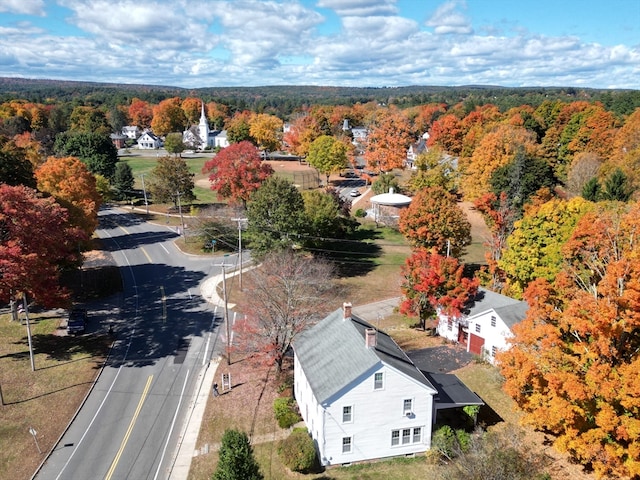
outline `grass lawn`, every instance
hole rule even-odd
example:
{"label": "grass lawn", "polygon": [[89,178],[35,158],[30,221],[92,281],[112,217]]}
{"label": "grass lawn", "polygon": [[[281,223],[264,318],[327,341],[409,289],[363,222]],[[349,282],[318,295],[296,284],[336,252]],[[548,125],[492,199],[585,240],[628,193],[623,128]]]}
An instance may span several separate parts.
{"label": "grass lawn", "polygon": [[99,372],[107,351],[109,341],[106,335],[60,336],[59,324],[61,319],[53,314],[30,314],[32,335],[36,371],[31,371],[26,326],[10,320],[10,314],[0,315],[0,382],[4,404],[0,408],[0,478],[29,479],[45,457],[38,452],[33,436],[29,433],[30,426],[36,431],[38,443],[42,452],[49,452],[63,432]]}

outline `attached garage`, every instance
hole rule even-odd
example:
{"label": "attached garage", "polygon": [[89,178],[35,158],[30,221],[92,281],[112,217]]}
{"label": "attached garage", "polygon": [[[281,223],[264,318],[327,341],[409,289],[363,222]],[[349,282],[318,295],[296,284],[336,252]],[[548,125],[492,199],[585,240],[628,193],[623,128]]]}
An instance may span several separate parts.
{"label": "attached garage", "polygon": [[482,349],[485,343],[485,339],[472,333],[470,333],[469,347],[468,351],[474,354],[482,355]]}

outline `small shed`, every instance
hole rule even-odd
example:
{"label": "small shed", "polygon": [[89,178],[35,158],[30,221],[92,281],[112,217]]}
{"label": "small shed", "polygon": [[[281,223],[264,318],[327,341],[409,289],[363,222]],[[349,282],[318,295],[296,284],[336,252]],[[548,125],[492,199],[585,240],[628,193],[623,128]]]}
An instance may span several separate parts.
{"label": "small shed", "polygon": [[370,199],[372,206],[372,213],[376,223],[381,223],[390,226],[396,225],[400,214],[400,210],[404,209],[411,203],[412,199],[406,195],[395,193],[394,189],[390,188],[388,193],[380,194],[375,196]]}

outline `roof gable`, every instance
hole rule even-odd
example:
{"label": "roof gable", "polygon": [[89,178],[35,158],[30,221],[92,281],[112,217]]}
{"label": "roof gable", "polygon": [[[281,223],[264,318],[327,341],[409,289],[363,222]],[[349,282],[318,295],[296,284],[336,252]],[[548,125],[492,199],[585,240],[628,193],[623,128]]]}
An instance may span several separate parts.
{"label": "roof gable", "polygon": [[492,309],[503,321],[509,328],[525,318],[529,306],[525,301],[521,301],[480,287],[476,295],[465,311],[468,317],[473,317],[487,312]]}

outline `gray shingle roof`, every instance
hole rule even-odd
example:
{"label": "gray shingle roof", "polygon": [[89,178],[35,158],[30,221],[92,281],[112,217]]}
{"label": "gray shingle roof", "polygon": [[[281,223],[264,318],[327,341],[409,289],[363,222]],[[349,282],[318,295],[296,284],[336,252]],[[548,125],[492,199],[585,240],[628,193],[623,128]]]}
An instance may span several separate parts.
{"label": "gray shingle roof", "polygon": [[491,309],[495,311],[505,323],[510,328],[524,318],[528,309],[528,305],[526,302],[517,300],[480,287],[475,297],[473,302],[468,305],[464,313],[471,317],[486,312]]}
{"label": "gray shingle roof", "polygon": [[308,381],[318,401],[324,403],[360,377],[368,376],[382,364],[386,365],[406,375],[432,392],[436,390],[427,379],[416,367],[390,336],[378,330],[376,347],[368,348],[365,344],[365,329],[374,327],[355,315],[344,320],[342,308],[330,314],[312,328],[299,335],[293,344],[294,351],[304,371]]}
{"label": "gray shingle roof", "polygon": [[436,409],[441,409],[454,408],[469,405],[485,405],[480,397],[472,391],[454,374],[446,374],[426,373],[427,377],[439,392],[435,400],[436,405]]}

